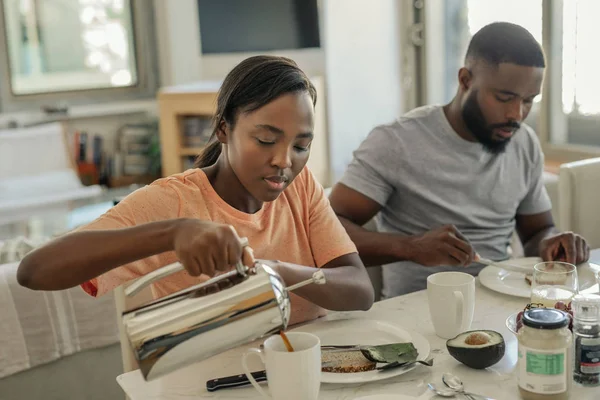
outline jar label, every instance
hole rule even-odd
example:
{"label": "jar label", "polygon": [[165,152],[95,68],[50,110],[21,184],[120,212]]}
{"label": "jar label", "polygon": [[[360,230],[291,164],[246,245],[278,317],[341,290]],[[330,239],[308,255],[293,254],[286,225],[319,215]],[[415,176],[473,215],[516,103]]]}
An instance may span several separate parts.
{"label": "jar label", "polygon": [[542,394],[557,394],[567,392],[567,349],[541,350],[519,345],[518,354],[518,384],[522,389],[533,393]]}
{"label": "jar label", "polygon": [[577,350],[580,355],[580,369],[581,373],[588,374],[596,374],[600,373],[600,339],[592,339],[582,338],[580,342],[580,346]]}

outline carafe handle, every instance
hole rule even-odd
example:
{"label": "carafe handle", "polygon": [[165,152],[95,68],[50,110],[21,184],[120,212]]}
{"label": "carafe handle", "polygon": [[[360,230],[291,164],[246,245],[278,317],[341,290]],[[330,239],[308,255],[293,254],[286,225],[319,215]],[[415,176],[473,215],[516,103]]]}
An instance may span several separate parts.
{"label": "carafe handle", "polygon": [[[132,297],[151,284],[165,277],[184,270],[184,266],[180,262],[176,262],[157,269],[139,278],[126,288],[124,292],[127,297]],[[206,286],[214,284],[224,279],[231,277],[232,273],[227,273],[213,278],[205,282],[203,286],[206,285]],[[246,277],[248,268],[240,260],[236,265],[236,269],[235,273],[236,273]],[[248,239],[245,237],[240,239],[243,248],[249,245]]]}

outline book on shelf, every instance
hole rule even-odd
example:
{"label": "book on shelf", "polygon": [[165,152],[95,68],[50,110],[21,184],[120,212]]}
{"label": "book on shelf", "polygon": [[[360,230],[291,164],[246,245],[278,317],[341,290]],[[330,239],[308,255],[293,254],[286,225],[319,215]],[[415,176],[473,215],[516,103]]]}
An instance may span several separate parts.
{"label": "book on shelf", "polygon": [[112,172],[112,176],[117,178],[123,175],[127,176],[132,175],[145,175],[149,173],[152,161],[150,154],[152,143],[153,126],[149,124],[126,124],[119,130],[118,145],[118,150],[114,158],[114,163]]}

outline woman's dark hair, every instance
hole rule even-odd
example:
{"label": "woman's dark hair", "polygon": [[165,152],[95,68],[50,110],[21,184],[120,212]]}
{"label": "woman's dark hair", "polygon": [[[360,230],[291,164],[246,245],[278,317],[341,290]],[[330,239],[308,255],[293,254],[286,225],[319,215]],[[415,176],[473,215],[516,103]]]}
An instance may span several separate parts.
{"label": "woman's dark hair", "polygon": [[305,91],[309,93],[315,106],[317,98],[316,90],[306,75],[293,60],[282,57],[264,55],[251,57],[243,61],[231,70],[224,80],[218,93],[217,102],[217,108],[212,122],[213,126],[213,131],[207,146],[197,158],[194,165],[195,168],[203,168],[214,164],[221,153],[221,143],[215,138],[222,121],[233,127],[240,112],[251,112],[256,110],[285,94]]}

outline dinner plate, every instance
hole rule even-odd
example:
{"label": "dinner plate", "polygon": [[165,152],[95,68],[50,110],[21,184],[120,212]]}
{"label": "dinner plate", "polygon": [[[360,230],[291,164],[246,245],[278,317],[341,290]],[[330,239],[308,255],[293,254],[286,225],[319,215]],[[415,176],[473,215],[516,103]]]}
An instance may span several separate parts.
{"label": "dinner plate", "polygon": [[[426,338],[416,332],[408,331],[392,322],[374,319],[340,319],[336,320],[328,320],[315,322],[298,328],[292,331],[307,332],[312,333],[319,337],[322,345],[374,345],[405,342],[412,342],[417,350],[419,360],[426,360],[430,353],[430,345]],[[321,377],[321,383],[365,383],[389,378],[403,374],[415,368],[416,364],[411,367],[405,368],[400,367],[382,371],[377,370],[351,373],[338,373],[322,372]]]}
{"label": "dinner plate", "polygon": [[[479,279],[482,285],[494,291],[505,294],[518,297],[527,298],[531,298],[531,287],[525,279],[525,274],[500,268],[496,266],[487,266],[480,271],[479,275]],[[583,263],[578,266],[578,270],[579,286],[580,292],[593,291],[597,290],[597,284],[596,273],[600,271],[600,266],[592,263]],[[506,260],[507,263],[533,268],[534,265],[542,261],[539,257],[528,257]],[[503,264],[499,261],[498,266]]]}

